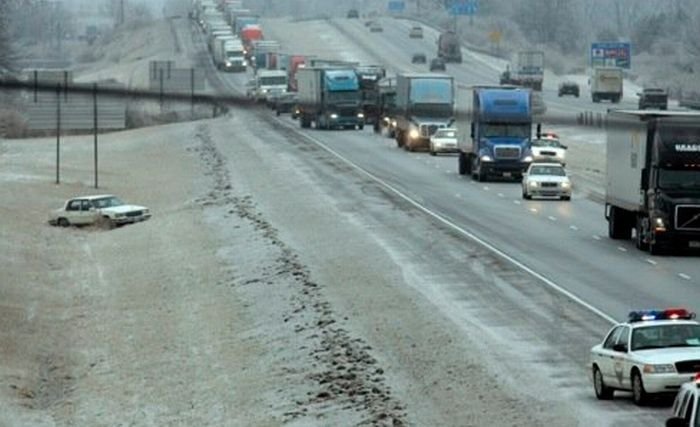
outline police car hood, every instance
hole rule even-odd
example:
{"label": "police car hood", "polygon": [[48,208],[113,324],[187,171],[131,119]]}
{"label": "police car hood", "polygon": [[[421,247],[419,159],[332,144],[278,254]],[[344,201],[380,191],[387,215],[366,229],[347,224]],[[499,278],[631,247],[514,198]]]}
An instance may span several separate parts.
{"label": "police car hood", "polygon": [[676,362],[691,360],[698,360],[698,365],[700,365],[700,346],[694,347],[671,347],[658,349],[636,350],[632,352],[636,357],[646,363],[653,364],[672,364]]}

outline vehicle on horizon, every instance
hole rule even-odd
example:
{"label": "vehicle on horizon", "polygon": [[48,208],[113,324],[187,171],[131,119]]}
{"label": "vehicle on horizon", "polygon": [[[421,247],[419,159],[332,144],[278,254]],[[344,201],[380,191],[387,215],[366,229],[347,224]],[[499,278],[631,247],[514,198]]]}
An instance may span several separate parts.
{"label": "vehicle on horizon", "polygon": [[434,71],[446,71],[446,65],[444,60],[440,58],[433,58],[430,62],[429,69],[431,72]]}
{"label": "vehicle on horizon", "polygon": [[359,13],[357,9],[349,9],[346,16],[349,19],[359,19]]}
{"label": "vehicle on horizon", "polygon": [[422,26],[418,25],[413,25],[409,31],[409,38],[417,38],[422,39],[423,37],[423,30]]}
{"label": "vehicle on horizon", "polygon": [[462,59],[461,47],[459,39],[457,35],[454,31],[449,30],[440,34],[440,35],[437,41],[437,56],[446,62],[461,63]]}
{"label": "vehicle on horizon", "polygon": [[601,343],[593,347],[590,352],[590,366],[595,394],[599,400],[611,400],[616,390],[631,391],[633,402],[638,405],[646,405],[653,396],[672,395],[676,394],[684,383],[694,380],[700,368],[700,324],[695,320],[695,314],[683,308],[671,308],[663,310],[643,310],[630,312],[627,321],[616,325],[609,331]]}
{"label": "vehicle on horizon", "polygon": [[426,64],[427,62],[427,58],[425,54],[423,53],[414,53],[411,58],[411,63],[414,64]]}
{"label": "vehicle on horizon", "polygon": [[370,32],[383,32],[383,28],[382,24],[378,21],[371,21],[370,25],[369,26]]}
{"label": "vehicle on horizon", "polygon": [[62,227],[75,226],[100,225],[109,228],[147,220],[151,217],[150,209],[142,206],[127,204],[114,195],[106,194],[74,197],[64,203],[63,207],[53,211],[49,215],[49,224]]}
{"label": "vehicle on horizon", "polygon": [[659,88],[646,88],[637,94],[639,98],[638,106],[639,110],[650,109],[667,110],[668,106],[668,93],[666,90]]}
{"label": "vehicle on horizon", "polygon": [[535,197],[556,197],[566,201],[570,201],[572,191],[571,186],[571,182],[563,166],[555,163],[532,163],[523,175],[522,184],[522,198],[529,200]]}
{"label": "vehicle on horizon", "polygon": [[559,84],[558,93],[558,97],[562,97],[565,95],[571,95],[577,98],[580,96],[580,88],[578,83],[571,81],[564,81]]}
{"label": "vehicle on horizon", "polygon": [[608,100],[613,103],[619,103],[623,95],[623,72],[621,68],[613,67],[598,67],[593,70],[593,74],[590,80],[591,92],[591,98],[594,103],[598,103],[604,100]]}
{"label": "vehicle on horizon", "polygon": [[291,93],[287,92],[277,97],[276,96],[273,107],[275,111],[277,116],[279,116],[284,113],[290,113],[293,119],[297,118],[295,112],[298,102],[298,95],[295,93]]}

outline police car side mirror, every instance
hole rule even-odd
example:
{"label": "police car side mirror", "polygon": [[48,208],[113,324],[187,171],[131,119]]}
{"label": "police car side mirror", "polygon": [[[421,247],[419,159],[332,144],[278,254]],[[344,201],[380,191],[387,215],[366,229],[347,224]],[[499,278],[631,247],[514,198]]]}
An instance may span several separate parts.
{"label": "police car side mirror", "polygon": [[682,418],[678,417],[675,417],[667,419],[666,423],[666,427],[688,427],[688,423]]}
{"label": "police car side mirror", "polygon": [[569,149],[567,148],[569,147],[565,145],[561,145],[561,148],[565,150]]}
{"label": "police car side mirror", "polygon": [[627,346],[624,344],[615,344],[613,347],[613,351],[626,353],[627,351]]}

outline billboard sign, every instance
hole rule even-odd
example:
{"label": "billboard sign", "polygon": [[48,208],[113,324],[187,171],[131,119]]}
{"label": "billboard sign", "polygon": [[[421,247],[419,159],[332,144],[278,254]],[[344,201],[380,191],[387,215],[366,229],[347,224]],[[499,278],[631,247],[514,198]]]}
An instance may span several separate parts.
{"label": "billboard sign", "polygon": [[603,42],[601,43],[593,43],[591,46],[591,67],[600,67],[607,66],[623,68],[627,69],[631,68],[631,45],[627,42]]}

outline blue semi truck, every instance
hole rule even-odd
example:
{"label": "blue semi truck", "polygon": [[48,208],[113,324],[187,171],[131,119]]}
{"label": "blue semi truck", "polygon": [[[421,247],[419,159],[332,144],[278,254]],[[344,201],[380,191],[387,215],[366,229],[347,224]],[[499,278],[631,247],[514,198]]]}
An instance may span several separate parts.
{"label": "blue semi truck", "polygon": [[[462,175],[471,174],[474,179],[482,182],[490,177],[510,177],[519,179],[533,160],[531,150],[532,124],[531,90],[504,86],[494,87],[474,87],[473,92],[473,105],[470,124],[458,125],[462,133],[459,138],[458,172]],[[469,135],[463,135],[464,129],[469,129]]]}
{"label": "blue semi truck", "polygon": [[365,122],[362,107],[362,100],[358,77],[354,69],[350,67],[312,66],[298,69],[296,77],[297,81],[300,126],[308,129],[313,121],[317,129],[350,128],[363,129]]}

